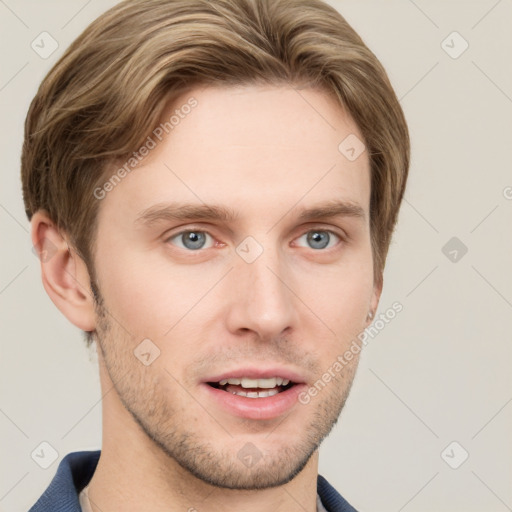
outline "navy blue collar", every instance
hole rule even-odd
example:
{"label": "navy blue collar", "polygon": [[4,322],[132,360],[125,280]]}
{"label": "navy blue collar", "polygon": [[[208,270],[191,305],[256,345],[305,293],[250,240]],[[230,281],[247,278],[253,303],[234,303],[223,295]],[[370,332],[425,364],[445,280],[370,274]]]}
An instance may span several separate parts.
{"label": "navy blue collar", "polygon": [[[83,451],[70,453],[63,458],[58,467],[56,474],[48,487],[29,512],[81,512],[78,495],[91,479],[96,468],[101,451]],[[357,512],[322,476],[318,474],[317,491],[325,508],[330,512]]]}

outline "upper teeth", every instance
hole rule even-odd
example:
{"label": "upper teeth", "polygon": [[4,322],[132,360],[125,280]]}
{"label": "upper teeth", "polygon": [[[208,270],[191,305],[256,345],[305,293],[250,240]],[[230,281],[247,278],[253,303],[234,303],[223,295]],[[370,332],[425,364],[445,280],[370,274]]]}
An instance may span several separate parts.
{"label": "upper teeth", "polygon": [[244,388],[273,388],[277,386],[284,386],[288,385],[290,381],[288,379],[284,379],[280,377],[275,377],[273,378],[258,379],[242,378],[235,378],[223,379],[218,383],[222,386],[228,384],[236,385],[240,385]]}

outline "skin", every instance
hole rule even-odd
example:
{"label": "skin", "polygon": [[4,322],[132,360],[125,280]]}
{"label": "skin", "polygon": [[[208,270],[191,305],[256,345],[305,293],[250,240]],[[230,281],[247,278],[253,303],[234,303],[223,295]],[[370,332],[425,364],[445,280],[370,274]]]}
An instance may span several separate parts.
{"label": "skin", "polygon": [[[358,361],[358,355],[307,405],[297,403],[285,415],[269,420],[240,418],[227,412],[212,401],[201,383],[207,377],[244,366],[283,366],[300,374],[311,387],[368,324],[368,311],[376,311],[381,291],[373,277],[369,222],[370,174],[367,152],[351,163],[338,150],[339,143],[351,133],[361,137],[357,126],[325,92],[305,88],[299,92],[287,86],[248,86],[233,88],[195,88],[177,99],[170,112],[193,96],[199,103],[138,167],[101,200],[94,264],[102,306],[94,306],[87,267],[42,210],[32,220],[33,244],[43,250],[47,239],[57,248],[54,257],[42,262],[42,281],[53,302],[79,329],[96,332],[103,400],[103,441],[101,458],[88,490],[94,510],[296,511],[298,502],[308,512],[315,511],[319,444],[335,424],[350,389]],[[155,205],[173,201],[224,206],[237,213],[237,221],[160,219],[149,225],[136,221],[139,215]],[[342,216],[301,221],[300,211],[336,199],[361,207],[364,217]],[[235,250],[248,235],[254,238],[264,250],[256,260],[248,264]],[[146,367],[133,353],[143,339],[149,339],[160,349],[160,356]],[[206,232],[203,249],[190,250],[177,234],[185,230]],[[249,442],[262,456],[251,468],[241,463],[237,454]],[[317,231],[330,241],[327,248],[313,248],[307,234]]]}

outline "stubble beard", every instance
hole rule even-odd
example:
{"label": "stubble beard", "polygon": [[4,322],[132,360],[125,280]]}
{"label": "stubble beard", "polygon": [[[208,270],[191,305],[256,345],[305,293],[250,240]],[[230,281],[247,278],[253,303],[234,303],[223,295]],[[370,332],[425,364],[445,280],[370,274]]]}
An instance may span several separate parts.
{"label": "stubble beard", "polygon": [[[259,490],[281,486],[289,482],[300,473],[335,425],[347,399],[358,364],[348,365],[342,378],[331,382],[307,406],[297,403],[294,407],[315,407],[306,424],[297,425],[297,437],[283,436],[279,442],[279,423],[270,434],[259,435],[251,441],[251,430],[243,441],[239,442],[229,433],[229,425],[220,426],[200,405],[194,409],[201,411],[201,417],[186,417],[187,410],[182,403],[173,403],[165,381],[169,379],[173,385],[174,391],[189,402],[193,402],[192,389],[187,393],[164,368],[156,374],[152,367],[142,365],[133,354],[133,342],[108,314],[99,291],[96,287],[98,324],[94,337],[107,371],[121,402],[149,440],[187,473],[205,483],[218,488],[237,490]],[[245,465],[243,457],[239,456],[240,449],[249,443],[262,455],[254,465]],[[190,427],[204,424],[209,423],[206,429],[199,432]]]}

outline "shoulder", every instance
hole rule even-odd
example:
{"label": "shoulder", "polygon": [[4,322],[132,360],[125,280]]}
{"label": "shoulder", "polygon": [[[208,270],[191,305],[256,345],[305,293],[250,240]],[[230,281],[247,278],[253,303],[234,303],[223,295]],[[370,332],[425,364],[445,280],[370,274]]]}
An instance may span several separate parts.
{"label": "shoulder", "polygon": [[63,458],[58,467],[55,475],[50,484],[39,499],[28,512],[80,512],[80,507],[78,498],[78,494],[89,482],[96,468],[101,451],[82,451],[68,454]]}
{"label": "shoulder", "polygon": [[357,512],[357,510],[351,505],[338,493],[334,487],[332,487],[326,479],[320,475],[318,475],[317,482],[317,491],[323,505],[328,512]]}

